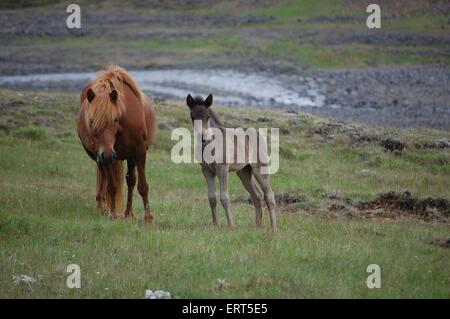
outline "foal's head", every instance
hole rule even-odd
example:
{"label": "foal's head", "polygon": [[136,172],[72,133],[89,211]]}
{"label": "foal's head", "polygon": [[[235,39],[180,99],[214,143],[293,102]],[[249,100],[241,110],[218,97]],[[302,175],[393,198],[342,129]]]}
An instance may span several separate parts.
{"label": "foal's head", "polygon": [[85,122],[90,134],[92,143],[91,148],[96,154],[97,158],[97,163],[102,166],[110,165],[116,159],[116,154],[114,148],[117,133],[120,128],[120,119],[122,112],[123,104],[119,96],[118,90],[108,88],[104,90],[99,90],[95,93],[93,89],[89,88],[86,95],[85,106]]}
{"label": "foal's head", "polygon": [[210,94],[204,101],[202,97],[198,96],[194,98],[189,94],[186,99],[187,106],[189,106],[191,119],[193,124],[197,120],[202,122],[202,134],[207,127],[207,123],[210,117],[209,108],[213,102],[213,96]]}

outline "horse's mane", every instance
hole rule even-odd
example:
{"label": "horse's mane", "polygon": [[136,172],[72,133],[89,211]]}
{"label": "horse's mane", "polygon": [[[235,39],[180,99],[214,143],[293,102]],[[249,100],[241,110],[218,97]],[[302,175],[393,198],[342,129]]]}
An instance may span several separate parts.
{"label": "horse's mane", "polygon": [[[89,127],[93,130],[100,131],[113,122],[117,118],[123,114],[125,109],[124,100],[125,85],[128,86],[141,102],[142,105],[144,100],[144,95],[134,80],[126,70],[116,65],[112,65],[100,72],[97,77],[88,87],[93,90],[95,97],[90,103],[86,96],[82,103],[85,110],[85,118],[87,127]],[[117,90],[118,96],[117,100],[114,104],[110,97],[110,94],[113,90]]]}
{"label": "horse's mane", "polygon": [[217,125],[221,127],[225,127],[225,126],[220,120],[215,112],[210,108],[208,108],[208,111],[210,116],[213,120],[213,121],[217,123]]}

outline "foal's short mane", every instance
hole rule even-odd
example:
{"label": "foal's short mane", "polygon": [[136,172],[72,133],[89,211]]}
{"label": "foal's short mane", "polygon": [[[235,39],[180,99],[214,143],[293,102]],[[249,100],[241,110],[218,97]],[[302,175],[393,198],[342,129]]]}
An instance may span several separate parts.
{"label": "foal's short mane", "polygon": [[[86,96],[83,102],[83,106],[85,109],[85,117],[86,125],[93,130],[100,131],[113,122],[123,114],[125,108],[124,104],[125,84],[136,95],[143,105],[144,99],[144,95],[134,80],[126,70],[116,65],[111,65],[106,69],[99,73],[98,77],[91,83],[89,87],[95,93],[95,97],[90,103]],[[110,97],[110,93],[114,90],[117,90],[118,96],[117,101],[113,102]]]}
{"label": "foal's short mane", "polygon": [[215,112],[210,108],[208,108],[208,111],[210,116],[213,120],[215,122],[219,125],[217,126],[225,127],[225,126],[220,120]]}

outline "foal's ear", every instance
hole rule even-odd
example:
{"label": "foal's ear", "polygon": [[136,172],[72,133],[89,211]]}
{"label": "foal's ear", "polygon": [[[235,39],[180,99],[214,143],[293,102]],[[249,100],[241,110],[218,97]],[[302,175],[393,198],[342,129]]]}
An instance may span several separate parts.
{"label": "foal's ear", "polygon": [[187,106],[191,108],[193,106],[194,102],[194,99],[193,98],[189,93],[186,99],[186,104],[189,105]]}
{"label": "foal's ear", "polygon": [[211,106],[213,102],[213,97],[210,93],[204,102],[204,104],[207,108]]}
{"label": "foal's ear", "polygon": [[87,98],[89,102],[90,104],[95,97],[95,94],[91,88],[89,88],[89,90],[87,92]]}
{"label": "foal's ear", "polygon": [[118,93],[114,88],[110,93],[109,95],[112,102],[115,103],[116,103],[116,102],[118,98]]}

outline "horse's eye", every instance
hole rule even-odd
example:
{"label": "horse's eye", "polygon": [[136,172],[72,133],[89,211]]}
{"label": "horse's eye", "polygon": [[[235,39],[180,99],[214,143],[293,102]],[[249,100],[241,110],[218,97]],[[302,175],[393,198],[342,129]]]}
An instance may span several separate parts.
{"label": "horse's eye", "polygon": [[118,118],[116,117],[114,120],[114,122],[118,122]]}

